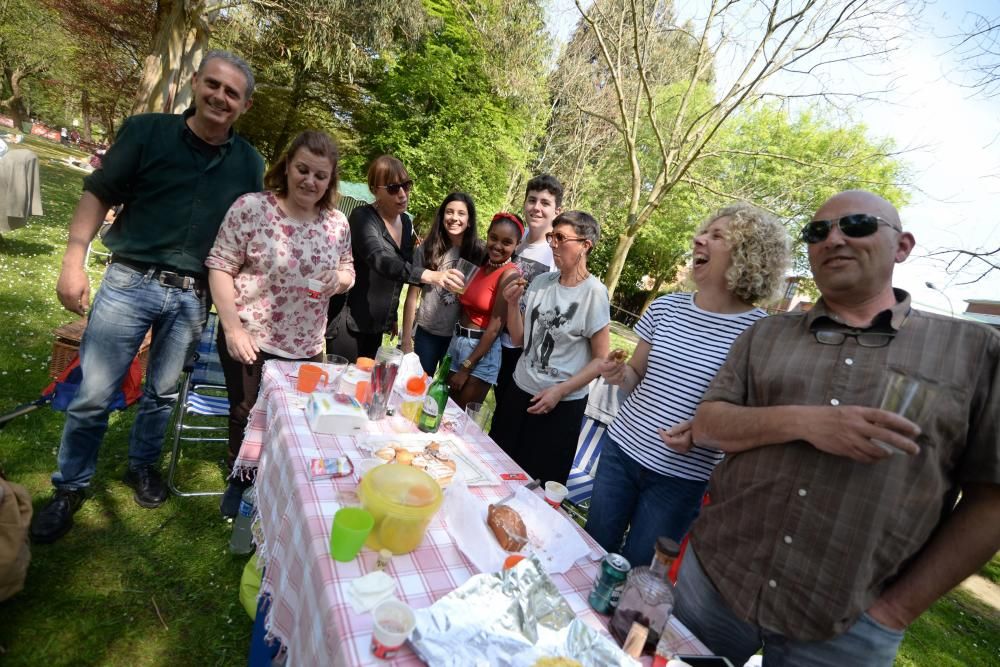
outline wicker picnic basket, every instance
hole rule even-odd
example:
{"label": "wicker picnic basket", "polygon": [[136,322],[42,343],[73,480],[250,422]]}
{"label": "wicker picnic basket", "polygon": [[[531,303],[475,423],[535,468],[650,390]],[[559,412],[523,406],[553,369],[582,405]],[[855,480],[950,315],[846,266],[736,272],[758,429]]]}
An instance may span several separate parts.
{"label": "wicker picnic basket", "polygon": [[[81,318],[75,321],[56,328],[53,332],[55,338],[49,364],[49,375],[53,378],[58,377],[67,367],[79,351],[80,344],[87,322],[87,318]],[[148,359],[151,336],[151,332],[147,332],[141,345],[138,356],[143,373],[145,373]]]}

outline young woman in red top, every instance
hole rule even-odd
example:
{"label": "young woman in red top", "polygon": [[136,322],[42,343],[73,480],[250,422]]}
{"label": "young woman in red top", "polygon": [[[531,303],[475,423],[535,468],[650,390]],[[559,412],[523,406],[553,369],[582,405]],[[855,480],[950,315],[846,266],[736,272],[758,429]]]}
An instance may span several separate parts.
{"label": "young woman in red top", "polygon": [[505,286],[521,276],[510,260],[523,235],[524,225],[520,218],[510,213],[499,213],[494,216],[488,229],[486,245],[487,254],[486,259],[460,298],[462,312],[448,351],[451,356],[451,372],[449,376],[450,395],[461,408],[472,402],[482,402],[497,378],[501,357],[499,335],[505,326],[507,305],[502,293]]}

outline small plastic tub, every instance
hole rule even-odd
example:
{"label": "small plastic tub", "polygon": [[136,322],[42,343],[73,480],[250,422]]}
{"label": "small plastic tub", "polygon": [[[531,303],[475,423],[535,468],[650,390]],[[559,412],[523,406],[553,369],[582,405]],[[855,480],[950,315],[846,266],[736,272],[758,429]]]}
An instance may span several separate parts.
{"label": "small plastic tub", "polygon": [[422,541],[428,525],[440,507],[443,497],[440,485],[423,470],[407,465],[387,464],[374,467],[362,478],[357,491],[363,507],[373,515],[375,524],[365,544],[374,550],[386,548],[396,555],[412,552]]}

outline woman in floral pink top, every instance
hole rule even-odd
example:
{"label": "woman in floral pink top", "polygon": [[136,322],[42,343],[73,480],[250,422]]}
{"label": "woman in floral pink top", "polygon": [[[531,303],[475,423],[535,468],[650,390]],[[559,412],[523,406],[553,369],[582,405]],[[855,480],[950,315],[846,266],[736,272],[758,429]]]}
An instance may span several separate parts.
{"label": "woman in floral pink top", "polygon": [[[209,284],[220,322],[218,346],[230,400],[228,463],[233,464],[241,444],[249,413],[258,395],[263,364],[267,359],[322,360],[329,297],[347,291],[355,281],[350,232],[346,217],[334,208],[338,181],[338,150],[332,139],[323,132],[307,131],[297,135],[284,155],[267,172],[264,181],[268,191],[243,195],[231,206],[205,263],[209,270]],[[231,484],[227,497],[236,493]],[[222,513],[228,514],[225,499]]]}

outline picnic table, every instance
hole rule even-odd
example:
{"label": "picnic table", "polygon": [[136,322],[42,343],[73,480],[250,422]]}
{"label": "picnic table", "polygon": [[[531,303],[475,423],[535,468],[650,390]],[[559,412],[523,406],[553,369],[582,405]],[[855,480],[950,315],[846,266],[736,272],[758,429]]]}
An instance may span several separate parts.
{"label": "picnic table", "polygon": [[[288,665],[385,665],[370,653],[372,615],[353,613],[346,596],[350,581],[373,570],[377,554],[367,547],[350,563],[335,562],[328,551],[332,518],[339,507],[356,503],[356,477],[312,480],[309,463],[315,458],[356,453],[355,436],[316,435],[309,427],[303,410],[307,396],[296,391],[297,362],[268,361],[265,365],[259,398],[254,407],[236,467],[256,471],[257,505],[260,521],[259,558],[266,563],[260,594],[271,599],[265,626],[269,635],[286,647]],[[420,546],[411,553],[394,556],[386,572],[397,580],[397,597],[415,609],[429,606],[478,573],[453,540],[439,513],[432,521]],[[580,558],[566,573],[549,575],[575,614],[590,626],[606,632],[608,618],[596,613],[586,602],[605,551],[574,523],[592,552],[590,557]],[[464,435],[442,434],[461,439],[463,444],[497,480],[496,485],[468,487],[471,494],[492,503],[514,491],[523,481],[501,482],[499,474],[523,472],[503,450],[473,424]],[[392,434],[416,432],[415,425],[399,416],[366,423],[365,434]],[[679,653],[708,654],[706,647],[675,619],[670,620]],[[424,664],[407,646],[392,663],[401,665]]]}

